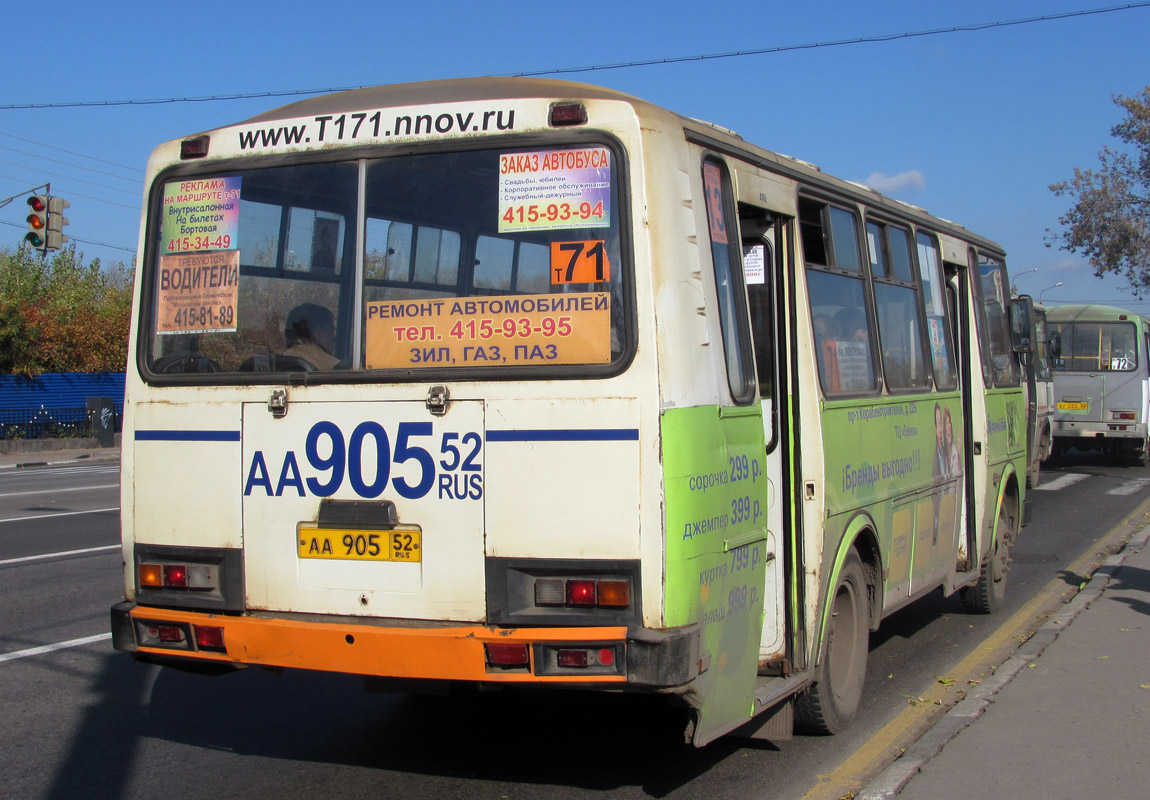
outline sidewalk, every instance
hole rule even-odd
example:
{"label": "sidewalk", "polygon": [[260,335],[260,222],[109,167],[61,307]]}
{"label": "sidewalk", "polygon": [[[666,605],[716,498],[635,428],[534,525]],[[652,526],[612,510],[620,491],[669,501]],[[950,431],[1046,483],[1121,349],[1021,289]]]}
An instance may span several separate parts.
{"label": "sidewalk", "polygon": [[0,453],[0,470],[65,463],[73,463],[81,464],[97,462],[111,462],[118,463],[120,458],[120,447],[103,448],[97,447],[68,447],[66,442],[61,441],[62,449],[26,450],[22,452]]}
{"label": "sidewalk", "polygon": [[987,680],[972,691],[897,760],[855,796],[859,800],[970,800],[974,798],[1000,798],[1012,800],[1113,799],[1150,797],[1150,603],[1150,530],[1150,526],[1135,535],[1123,551],[1107,560],[1063,612],[1050,620]]}

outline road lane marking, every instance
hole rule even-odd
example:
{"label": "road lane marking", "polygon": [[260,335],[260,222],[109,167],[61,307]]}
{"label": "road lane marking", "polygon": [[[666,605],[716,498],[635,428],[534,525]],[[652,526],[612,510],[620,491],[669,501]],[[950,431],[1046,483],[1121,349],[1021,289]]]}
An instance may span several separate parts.
{"label": "road lane marking", "polygon": [[1127,481],[1107,491],[1107,495],[1125,496],[1137,493],[1147,486],[1148,481],[1135,479]]}
{"label": "road lane marking", "polygon": [[1067,473],[1049,481],[1044,481],[1038,486],[1033,488],[1036,491],[1054,491],[1066,488],[1090,477],[1088,474],[1074,473]]}
{"label": "road lane marking", "polygon": [[0,498],[13,497],[20,497],[29,495],[44,494],[55,494],[67,492],[88,491],[99,490],[113,488],[119,488],[119,483],[82,487],[48,490],[39,490],[22,492],[0,493]]}
{"label": "road lane marking", "polygon": [[0,655],[0,662],[8,661],[42,654],[68,648],[80,646],[110,639],[113,635],[109,632],[96,635],[29,649]]}
{"label": "road lane marking", "polygon": [[98,547],[56,552],[32,556],[22,557],[5,560],[0,560],[0,566],[63,557],[115,550],[121,550],[123,545],[99,546]]}
{"label": "road lane marking", "polygon": [[101,513],[112,511],[120,511],[120,506],[107,508],[97,509],[84,511],[62,512],[53,513],[21,517],[0,519],[0,523],[14,522],[80,515],[88,514]]}

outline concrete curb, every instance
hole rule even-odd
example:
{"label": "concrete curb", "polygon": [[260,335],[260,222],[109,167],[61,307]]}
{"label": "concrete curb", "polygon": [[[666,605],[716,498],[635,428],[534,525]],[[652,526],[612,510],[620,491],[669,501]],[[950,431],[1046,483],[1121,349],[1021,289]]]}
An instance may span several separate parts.
{"label": "concrete curb", "polygon": [[1132,536],[1120,552],[1107,558],[1090,579],[1061,612],[1053,616],[995,670],[993,675],[964,696],[898,758],[855,795],[855,800],[893,800],[928,761],[939,754],[947,743],[979,718],[993,701],[994,696],[1013,680],[1024,668],[1033,663],[1075,618],[1101,596],[1115,573],[1129,555],[1142,550],[1150,539],[1150,524]]}
{"label": "concrete curb", "polygon": [[82,461],[88,463],[118,463],[120,459],[118,454],[106,456],[100,455],[93,455],[85,453],[58,460],[47,460],[27,461],[10,464],[0,464],[0,471],[26,468],[72,464]]}

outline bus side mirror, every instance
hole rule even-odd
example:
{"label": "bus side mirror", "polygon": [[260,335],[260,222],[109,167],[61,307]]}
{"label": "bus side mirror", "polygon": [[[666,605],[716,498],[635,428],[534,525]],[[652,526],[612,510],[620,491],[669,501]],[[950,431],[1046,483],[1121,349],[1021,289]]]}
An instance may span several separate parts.
{"label": "bus side mirror", "polygon": [[1050,334],[1047,345],[1051,359],[1061,359],[1061,336],[1060,332],[1054,332]]}
{"label": "bus side mirror", "polygon": [[1014,352],[1021,354],[1029,354],[1033,352],[1031,335],[1032,305],[1032,299],[1026,295],[1022,295],[1011,299],[1010,312],[1011,332]]}

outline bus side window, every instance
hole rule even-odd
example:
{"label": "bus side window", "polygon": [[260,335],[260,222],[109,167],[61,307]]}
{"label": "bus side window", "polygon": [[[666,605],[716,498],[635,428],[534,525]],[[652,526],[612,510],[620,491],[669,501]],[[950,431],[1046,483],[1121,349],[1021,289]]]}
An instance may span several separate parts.
{"label": "bus side window", "polygon": [[823,392],[829,396],[867,393],[877,390],[878,373],[875,366],[872,330],[869,320],[865,276],[861,268],[855,216],[852,212],[811,199],[801,198],[799,204],[800,222],[816,355]]}
{"label": "bus side window", "polygon": [[920,318],[918,294],[911,265],[909,233],[906,229],[880,222],[867,222],[867,250],[870,256],[872,282],[878,316],[879,337],[887,387],[891,393],[909,390],[931,389],[932,377],[928,365]]}
{"label": "bus side window", "polygon": [[980,279],[976,281],[980,300],[976,305],[976,314],[986,335],[984,341],[989,345],[989,353],[983,353],[984,369],[988,358],[993,375],[993,385],[1000,387],[1019,385],[1019,372],[1011,341],[1007,308],[1009,287],[1003,262],[996,258],[980,253],[977,260]]}
{"label": "bus side window", "polygon": [[955,303],[952,298],[944,297],[942,265],[937,241],[934,236],[920,231],[915,237],[924,305],[928,328],[928,341],[933,364],[936,385],[943,390],[953,389],[957,384],[957,372],[955,355],[956,329]]}
{"label": "bus side window", "polygon": [[730,391],[736,405],[747,405],[755,399],[756,389],[743,281],[743,270],[737,267],[742,264],[730,178],[725,168],[718,160],[707,158],[702,165],[719,315]]}

